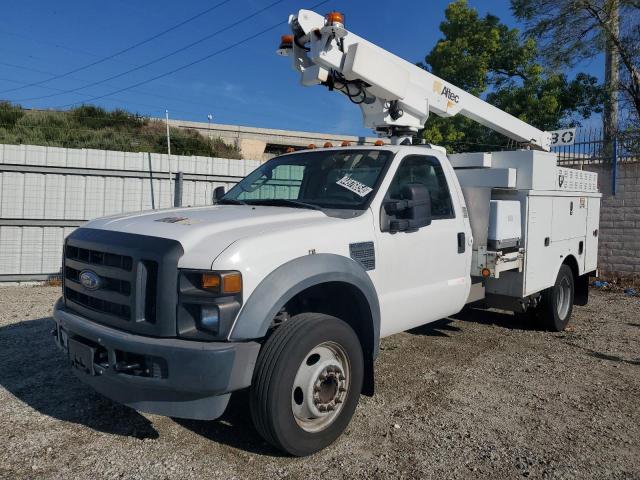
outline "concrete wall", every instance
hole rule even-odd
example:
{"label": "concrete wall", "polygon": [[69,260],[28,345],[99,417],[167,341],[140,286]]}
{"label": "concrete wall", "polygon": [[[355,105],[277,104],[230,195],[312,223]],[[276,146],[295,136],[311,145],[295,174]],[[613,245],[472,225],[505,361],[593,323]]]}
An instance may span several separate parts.
{"label": "concrete wall", "polygon": [[618,163],[616,195],[612,195],[612,178],[610,165],[585,165],[584,169],[598,173],[600,190],[603,194],[601,209],[599,247],[599,268],[601,276],[613,280],[618,279],[631,283],[640,283],[640,163]]}
{"label": "concrete wall", "polygon": [[379,139],[372,137],[362,137],[311,132],[282,130],[212,123],[170,119],[169,122],[171,126],[196,130],[205,137],[220,138],[229,144],[236,145],[239,149],[244,158],[267,160],[274,156],[274,153],[283,153],[287,147],[303,148],[312,143],[319,147],[329,141],[338,147],[345,139],[353,144],[372,144]]}
{"label": "concrete wall", "polygon": [[[0,281],[37,280],[59,272],[63,240],[75,228],[90,219],[102,216],[144,210],[169,207],[172,193],[169,178],[169,160],[167,155],[20,145],[0,145]],[[259,161],[171,155],[172,171],[184,172],[183,206],[211,205],[213,190],[223,184],[227,189],[259,165]]]}

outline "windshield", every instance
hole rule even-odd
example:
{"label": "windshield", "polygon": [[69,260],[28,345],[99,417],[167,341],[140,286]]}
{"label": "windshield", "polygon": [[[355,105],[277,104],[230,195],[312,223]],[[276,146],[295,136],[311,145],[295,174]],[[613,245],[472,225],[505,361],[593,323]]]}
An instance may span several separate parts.
{"label": "windshield", "polygon": [[367,207],[377,188],[383,172],[393,157],[393,152],[380,149],[321,150],[277,157],[265,163],[237,184],[218,203],[237,203],[278,205],[305,208],[351,209],[363,209]]}

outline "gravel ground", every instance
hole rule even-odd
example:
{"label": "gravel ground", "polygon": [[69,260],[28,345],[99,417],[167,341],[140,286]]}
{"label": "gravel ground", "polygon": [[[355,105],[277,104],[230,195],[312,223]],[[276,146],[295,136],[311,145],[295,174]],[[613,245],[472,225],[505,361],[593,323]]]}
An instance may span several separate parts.
{"label": "gravel ground", "polygon": [[640,478],[640,300],[617,293],[593,291],[588,307],[576,307],[569,331],[560,334],[537,331],[525,321],[504,313],[474,311],[383,340],[381,355],[377,363],[377,394],[372,398],[363,397],[349,428],[336,444],[310,458],[296,459],[283,457],[259,438],[249,419],[246,394],[237,395],[222,419],[212,422],[186,421],[138,413],[98,395],[73,376],[49,334],[52,324],[49,311],[60,290],[53,287],[0,287],[0,477],[7,478],[320,478],[505,478]]}

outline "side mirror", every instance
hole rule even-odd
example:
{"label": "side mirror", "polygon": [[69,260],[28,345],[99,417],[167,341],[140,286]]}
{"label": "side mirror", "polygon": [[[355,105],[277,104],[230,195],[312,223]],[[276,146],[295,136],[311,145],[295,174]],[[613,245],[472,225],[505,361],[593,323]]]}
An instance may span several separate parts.
{"label": "side mirror", "polygon": [[213,203],[217,203],[225,194],[225,187],[223,186],[219,186],[214,189],[213,196]]}
{"label": "side mirror", "polygon": [[431,213],[431,199],[429,190],[424,184],[418,183],[411,183],[404,186],[400,193],[401,200],[392,200],[385,202],[384,207],[385,211],[390,217],[388,230],[392,233],[401,232],[410,232],[415,231],[422,227],[430,225],[432,220]]}

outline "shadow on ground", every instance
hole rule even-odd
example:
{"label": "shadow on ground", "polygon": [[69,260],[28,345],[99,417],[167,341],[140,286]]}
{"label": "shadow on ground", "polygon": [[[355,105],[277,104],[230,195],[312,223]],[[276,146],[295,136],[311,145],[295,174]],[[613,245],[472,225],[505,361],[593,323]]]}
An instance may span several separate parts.
{"label": "shadow on ground", "polygon": [[584,351],[587,355],[591,356],[600,360],[604,360],[632,365],[640,366],[640,358],[633,360],[628,360],[618,355],[614,355],[606,353],[596,351],[586,347],[570,341],[565,341],[564,343],[577,349]]}
{"label": "shadow on ground", "polygon": [[41,318],[0,327],[0,385],[25,404],[45,415],[69,422],[77,423],[102,432],[140,438],[158,438],[158,433],[147,419],[134,410],[115,403],[100,395],[84,384],[73,374],[64,354],[56,347],[51,334],[54,323],[51,318]]}
{"label": "shadow on ground", "polygon": [[56,347],[51,334],[54,323],[51,318],[41,318],[0,327],[0,385],[21,401],[42,414],[65,421],[85,425],[92,429],[112,434],[142,438],[157,438],[158,434],[148,419],[131,409],[115,403],[100,395],[84,384],[73,374],[64,354]]}
{"label": "shadow on ground", "polygon": [[[97,393],[73,374],[64,354],[56,346],[50,331],[54,328],[54,321],[48,317],[0,327],[0,385],[22,402],[42,414],[64,421],[83,425],[95,430],[111,434],[147,439],[156,439],[160,435],[147,418],[131,408],[121,405]],[[278,457],[279,452],[263,441],[253,426],[249,414],[248,391],[234,393],[224,416],[215,421],[201,421],[174,419],[180,425],[212,441],[255,453]]]}
{"label": "shadow on ground", "polygon": [[247,389],[233,393],[227,409],[222,417],[214,421],[200,421],[174,418],[173,420],[183,427],[207,439],[249,452],[265,456],[280,457],[285,455],[270,445],[261,438],[252,423],[249,404],[249,391]]}
{"label": "shadow on ground", "polygon": [[453,320],[446,318],[408,330],[409,334],[422,336],[443,337],[449,337],[451,333],[460,332],[461,329],[452,325]]}
{"label": "shadow on ground", "polygon": [[486,325],[491,325],[513,330],[538,330],[540,327],[531,315],[480,309],[476,308],[465,308],[459,313],[447,318],[408,330],[408,333],[415,335],[439,337],[449,337],[452,333],[461,332],[463,328],[453,325],[455,320]]}
{"label": "shadow on ground", "polygon": [[464,309],[459,313],[451,317],[463,321],[487,325],[491,325],[513,330],[541,330],[540,326],[532,315],[527,313],[521,314],[492,310],[487,310],[469,307]]}

